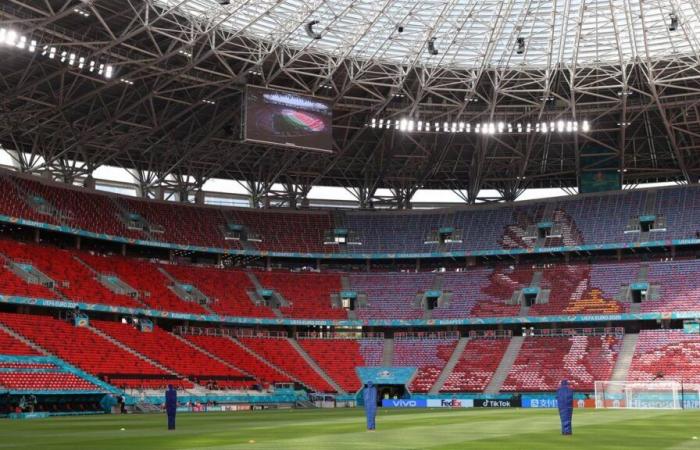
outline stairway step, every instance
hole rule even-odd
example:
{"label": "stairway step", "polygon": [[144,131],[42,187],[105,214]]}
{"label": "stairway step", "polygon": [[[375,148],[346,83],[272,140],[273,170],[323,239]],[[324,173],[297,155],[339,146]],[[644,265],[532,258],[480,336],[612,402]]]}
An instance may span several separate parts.
{"label": "stairway step", "polygon": [[39,345],[35,343],[21,334],[17,332],[13,329],[3,324],[0,324],[0,329],[4,331],[8,334],[32,348],[38,352],[46,356],[55,356],[50,352]]}
{"label": "stairway step", "polygon": [[386,367],[390,367],[393,363],[394,345],[394,341],[391,337],[384,340],[383,352],[382,357],[382,366]]}
{"label": "stairway step", "polygon": [[308,386],[300,380],[285,370],[273,364],[261,355],[249,348],[241,342],[234,338],[229,336],[226,336],[233,344],[238,346],[263,364],[264,364],[283,374],[292,380],[307,387],[310,390],[314,390],[309,386]]}
{"label": "stairway step", "polygon": [[524,336],[516,336],[511,338],[509,345],[500,363],[489,384],[486,388],[484,392],[488,394],[497,394],[500,390],[508,375],[515,361],[524,341]]}
{"label": "stairway step", "polygon": [[253,375],[246,371],[223,359],[194,343],[184,337],[174,333],[170,334],[185,344],[206,355],[212,359],[215,360],[228,367],[238,371],[252,378],[256,378]]}
{"label": "stairway step", "polygon": [[612,374],[611,381],[626,381],[639,337],[639,334],[631,334],[631,333],[624,336]]}
{"label": "stairway step", "polygon": [[469,339],[463,337],[459,339],[458,343],[449,359],[435,383],[428,393],[431,394],[438,394],[443,387],[446,381],[452,373],[454,369],[465,349]]}
{"label": "stairway step", "polygon": [[296,339],[291,338],[287,338],[288,342],[292,345],[299,354],[307,363],[311,367],[316,371],[318,375],[322,377],[337,393],[344,394],[348,393],[340,387],[316,362],[301,346]]}
{"label": "stairway step", "polygon": [[86,327],[96,334],[106,339],[122,349],[144,360],[167,373],[178,377],[184,379],[188,379],[180,374],[170,369],[156,361],[152,359],[147,356],[140,353],[103,331],[93,326]]}

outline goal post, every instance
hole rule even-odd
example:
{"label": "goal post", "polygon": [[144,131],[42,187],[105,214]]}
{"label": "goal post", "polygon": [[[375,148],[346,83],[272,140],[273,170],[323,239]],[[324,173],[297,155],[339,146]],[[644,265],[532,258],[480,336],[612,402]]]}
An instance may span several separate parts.
{"label": "goal post", "polygon": [[682,409],[683,385],[677,381],[659,381],[635,382],[621,381],[595,381],[595,400],[596,408],[635,409]]}

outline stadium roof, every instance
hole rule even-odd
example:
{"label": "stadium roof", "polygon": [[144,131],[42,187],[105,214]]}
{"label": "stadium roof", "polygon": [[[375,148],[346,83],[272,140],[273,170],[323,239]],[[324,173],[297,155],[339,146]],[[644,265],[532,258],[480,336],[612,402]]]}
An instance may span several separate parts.
{"label": "stadium roof", "polygon": [[[348,186],[360,197],[371,197],[378,186],[392,188],[398,198],[409,198],[419,187],[455,189],[472,202],[481,188],[495,188],[510,200],[527,187],[575,187],[587,166],[579,157],[582,149],[592,148],[621,173],[626,184],[660,181],[696,182],[700,173],[700,73],[698,64],[700,9],[697,1],[510,0],[377,1],[233,0],[225,7],[212,0],[13,0],[0,3],[0,27],[13,32],[0,47],[0,145],[22,151],[17,163],[25,171],[47,170],[68,181],[106,163],[136,169],[144,187],[166,181],[194,189],[212,176],[250,181],[251,188],[262,193],[281,182],[300,195],[316,184]],[[334,153],[328,154],[240,142],[242,90],[246,84],[280,88],[327,98],[334,104]],[[367,127],[372,119],[414,119],[442,123],[532,123],[589,120],[590,132],[480,134],[443,132],[412,133]]]}
{"label": "stadium roof", "polygon": [[[637,57],[662,58],[681,54],[692,55],[700,48],[698,5],[691,1],[637,1],[583,0],[556,1],[518,0],[335,0],[279,0],[231,1],[229,5],[216,7],[213,0],[156,0],[165,7],[178,9],[200,20],[221,19],[221,26],[266,43],[356,59],[377,61],[411,67],[415,66],[471,69],[486,66],[497,68],[519,67],[554,68],[565,65],[629,64]],[[305,25],[316,20],[315,30],[322,39],[309,39]],[[675,15],[682,32],[668,31]],[[518,38],[523,38],[525,43],[522,53],[515,52]],[[428,43],[432,38],[437,55],[428,52]]]}

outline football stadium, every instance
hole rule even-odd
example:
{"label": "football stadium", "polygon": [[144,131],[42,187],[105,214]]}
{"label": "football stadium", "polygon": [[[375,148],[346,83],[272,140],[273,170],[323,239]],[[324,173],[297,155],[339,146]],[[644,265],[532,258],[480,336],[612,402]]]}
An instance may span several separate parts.
{"label": "football stadium", "polygon": [[689,0],[0,0],[0,449],[335,449],[700,449],[700,1]]}

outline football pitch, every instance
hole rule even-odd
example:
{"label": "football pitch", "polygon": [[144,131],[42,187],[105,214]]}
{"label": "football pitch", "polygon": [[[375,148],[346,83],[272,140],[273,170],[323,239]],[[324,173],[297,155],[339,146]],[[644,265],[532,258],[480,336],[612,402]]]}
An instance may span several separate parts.
{"label": "football pitch", "polygon": [[57,418],[21,421],[0,420],[0,449],[133,450],[139,449],[168,450],[276,449],[330,450],[361,449],[625,449],[700,449],[700,411],[622,410],[577,410],[574,414],[574,436],[560,436],[557,410],[506,409],[434,410],[380,410],[377,421],[377,432],[365,432],[363,412],[358,409],[338,409],[333,410],[289,410],[196,414],[179,414],[177,431],[167,432],[165,415],[94,416]]}

